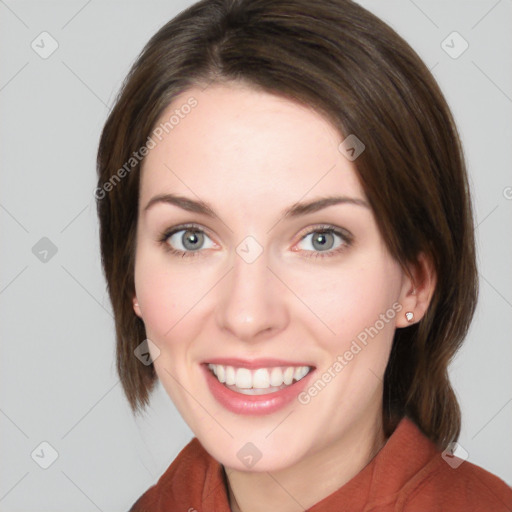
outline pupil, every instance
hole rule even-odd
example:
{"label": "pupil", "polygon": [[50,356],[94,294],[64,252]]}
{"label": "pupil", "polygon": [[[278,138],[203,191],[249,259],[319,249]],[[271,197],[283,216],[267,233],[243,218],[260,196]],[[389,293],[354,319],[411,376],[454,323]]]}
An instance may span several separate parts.
{"label": "pupil", "polygon": [[199,245],[200,247],[200,245],[202,234],[192,231],[186,231],[183,236],[183,244],[187,249],[196,250]]}
{"label": "pupil", "polygon": [[329,244],[329,237],[332,239],[332,234],[328,233],[318,233],[316,237],[313,238],[313,245],[318,244],[317,248],[324,249],[328,249],[332,247],[332,242],[333,242],[331,239],[331,244]]}

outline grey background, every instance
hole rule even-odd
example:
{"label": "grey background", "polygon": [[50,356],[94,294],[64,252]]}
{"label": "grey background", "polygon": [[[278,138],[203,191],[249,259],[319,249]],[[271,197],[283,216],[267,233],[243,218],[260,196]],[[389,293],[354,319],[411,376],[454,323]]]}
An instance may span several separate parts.
{"label": "grey background", "polygon": [[[151,407],[143,418],[132,417],[115,372],[113,319],[100,266],[97,224],[93,194],[95,183],[95,154],[100,131],[120,85],[132,62],[151,35],[191,1],[30,1],[0,0],[0,136],[1,140],[0,209],[1,234],[0,293],[1,320],[0,415],[1,442],[0,511],[125,511],[164,471],[192,435],[160,386],[154,396]],[[447,1],[407,0],[394,1],[366,0],[361,3],[393,26],[417,51],[438,79],[460,127],[473,188],[481,281],[480,303],[470,334],[449,370],[463,411],[463,429],[459,442],[470,460],[512,484],[512,385],[510,332],[512,327],[512,250],[510,238],[512,223],[512,65],[512,0]],[[469,43],[469,48],[455,60],[446,53],[440,43],[455,30]],[[46,30],[60,45],[46,60],[30,47]],[[59,454],[48,470],[36,463],[50,462],[51,450],[39,444],[46,440]],[[38,242],[46,236],[58,250],[41,261],[47,241]],[[448,40],[454,51],[461,48],[460,42]]]}

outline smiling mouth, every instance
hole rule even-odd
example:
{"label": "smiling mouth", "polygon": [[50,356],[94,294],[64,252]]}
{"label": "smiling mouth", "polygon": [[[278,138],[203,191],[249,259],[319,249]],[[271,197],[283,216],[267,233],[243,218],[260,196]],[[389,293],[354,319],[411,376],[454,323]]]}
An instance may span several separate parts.
{"label": "smiling mouth", "polygon": [[208,367],[217,380],[230,390],[247,395],[260,395],[272,393],[279,391],[290,386],[304,378],[314,368],[309,366],[279,366],[264,368],[251,369],[240,367],[209,363]]}

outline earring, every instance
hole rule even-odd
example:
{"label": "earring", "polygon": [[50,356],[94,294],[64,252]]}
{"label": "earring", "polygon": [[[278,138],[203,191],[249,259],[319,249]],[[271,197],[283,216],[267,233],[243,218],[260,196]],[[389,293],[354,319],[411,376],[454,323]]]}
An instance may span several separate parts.
{"label": "earring", "polygon": [[412,321],[414,317],[414,316],[413,312],[407,312],[406,311],[405,316],[408,322],[412,322]]}

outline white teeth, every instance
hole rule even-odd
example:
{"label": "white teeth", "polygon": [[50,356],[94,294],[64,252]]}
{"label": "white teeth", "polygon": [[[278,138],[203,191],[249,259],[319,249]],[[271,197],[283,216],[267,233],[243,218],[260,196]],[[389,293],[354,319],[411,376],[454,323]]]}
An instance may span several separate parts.
{"label": "white teeth", "polygon": [[294,379],[298,381],[299,380],[303,378],[308,372],[309,371],[308,367],[297,367],[295,370],[294,375]]}
{"label": "white teeth", "polygon": [[[233,366],[229,366],[225,368],[226,379],[225,383],[228,385],[234,385],[236,380],[235,377],[235,372]],[[222,366],[220,365],[213,365],[216,366]]]}
{"label": "white teeth", "polygon": [[244,368],[239,368],[236,372],[236,377],[235,386],[242,389],[248,389],[252,387],[252,383],[251,370]]}
{"label": "white teeth", "polygon": [[215,364],[209,364],[208,366],[216,376],[220,383],[224,383],[228,386],[235,386],[240,389],[265,389],[279,387],[283,385],[290,385],[294,380],[299,381],[308,374],[311,368],[307,366],[293,367],[295,366],[285,367],[259,368],[255,370],[251,370],[246,368],[235,368],[232,366],[227,366]]}
{"label": "white teeth", "polygon": [[265,389],[270,387],[270,379],[268,370],[265,368],[260,368],[255,371],[252,376],[252,387],[257,388],[261,388]]}
{"label": "white teeth", "polygon": [[226,380],[226,371],[223,365],[217,365],[217,369],[216,373],[218,380],[222,383],[224,383]]}
{"label": "white teeth", "polygon": [[288,385],[292,383],[294,374],[294,368],[292,367],[288,367],[285,371],[283,377],[284,384]]}
{"label": "white teeth", "polygon": [[270,376],[270,384],[273,386],[280,386],[283,382],[283,376],[281,368],[277,367],[273,368],[272,368]]}

